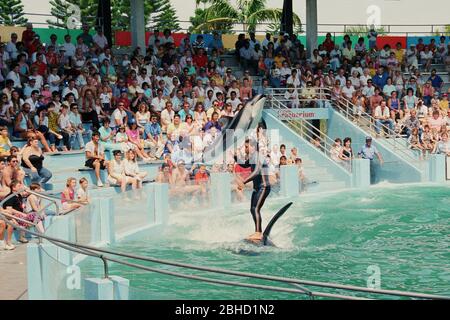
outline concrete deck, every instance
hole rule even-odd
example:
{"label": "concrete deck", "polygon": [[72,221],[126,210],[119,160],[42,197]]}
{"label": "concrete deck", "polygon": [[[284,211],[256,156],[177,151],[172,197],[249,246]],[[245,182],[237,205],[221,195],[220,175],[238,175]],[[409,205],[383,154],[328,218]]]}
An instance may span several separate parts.
{"label": "concrete deck", "polygon": [[26,256],[27,244],[16,245],[16,249],[12,251],[6,251],[1,248],[0,251],[0,284],[1,288],[0,293],[0,300],[26,300],[28,296],[27,291],[27,263]]}

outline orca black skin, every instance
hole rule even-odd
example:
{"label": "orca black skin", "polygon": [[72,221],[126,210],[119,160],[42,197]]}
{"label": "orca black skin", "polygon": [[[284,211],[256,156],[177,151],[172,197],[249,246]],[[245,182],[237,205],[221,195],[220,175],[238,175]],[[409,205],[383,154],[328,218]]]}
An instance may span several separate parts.
{"label": "orca black skin", "polygon": [[[205,149],[204,153],[212,155],[213,157],[222,153],[222,152],[226,152],[226,142],[228,138],[227,134],[227,130],[234,130],[238,128],[242,129],[246,132],[251,129],[252,125],[256,128],[255,121],[253,114],[255,106],[260,100],[264,99],[265,96],[259,95],[252,100],[246,103],[244,107],[239,111],[237,115],[233,118],[226,121],[225,127],[222,128],[222,136],[218,139],[210,146]],[[260,119],[257,119],[259,123]],[[242,121],[246,121],[243,124]],[[260,107],[263,108],[263,105]]]}
{"label": "orca black skin", "polygon": [[292,206],[293,202],[290,202],[279,210],[270,221],[263,233],[263,239],[259,242],[252,241],[246,239],[245,241],[251,244],[253,244],[259,246],[275,246],[274,244],[269,238],[271,231],[274,225],[279,219],[280,217],[284,215],[287,210]]}

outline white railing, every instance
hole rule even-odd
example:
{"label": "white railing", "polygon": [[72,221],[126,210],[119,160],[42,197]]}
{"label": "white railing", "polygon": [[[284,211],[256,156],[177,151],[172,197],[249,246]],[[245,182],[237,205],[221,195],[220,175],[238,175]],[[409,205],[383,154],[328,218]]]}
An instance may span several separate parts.
{"label": "white railing", "polygon": [[[320,149],[330,160],[339,164],[339,163],[334,160],[332,156],[331,151],[334,146],[334,140],[327,135],[316,128],[308,121],[302,120],[287,120],[283,122],[285,122],[300,136],[308,142],[313,145],[315,145],[310,141],[313,139],[318,139],[320,142]],[[286,104],[286,100],[279,100],[276,95],[273,95],[269,102],[271,109],[290,109]],[[350,173],[352,172],[351,161],[349,161],[349,165],[347,166],[342,165],[342,169],[343,168]]]}
{"label": "white railing", "polygon": [[[304,97],[305,88],[299,88],[295,89],[298,93],[299,98],[298,101],[299,105],[304,105],[313,101],[317,103],[322,103],[323,105],[332,107],[347,119],[371,136],[376,136],[375,123],[375,118],[364,112],[358,112],[359,117],[355,115],[353,111],[358,109],[352,102],[345,98],[341,97],[335,99],[330,88],[316,88],[307,88],[315,93],[313,99]],[[419,156],[415,156],[411,150],[405,145],[405,139],[397,134],[384,124],[379,124],[379,128],[383,131],[387,132],[389,139],[379,139],[399,156],[418,169],[421,168],[423,161],[420,160]],[[286,99],[285,94],[288,89],[286,88],[273,88],[269,90],[269,104],[273,109],[275,100],[285,104],[292,103],[292,100]]]}

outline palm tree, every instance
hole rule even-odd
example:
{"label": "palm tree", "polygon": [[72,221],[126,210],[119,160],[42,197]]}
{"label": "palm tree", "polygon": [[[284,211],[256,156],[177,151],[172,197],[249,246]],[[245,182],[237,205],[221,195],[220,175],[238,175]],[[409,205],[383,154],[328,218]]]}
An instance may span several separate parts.
{"label": "palm tree", "polygon": [[[200,0],[196,0],[197,7],[201,3],[209,2],[211,5],[207,8],[205,8],[205,22],[193,27],[193,32],[208,29],[217,29],[217,25],[223,24],[230,25],[242,24],[245,32],[255,31],[257,24],[263,22],[281,23],[282,9],[278,8],[266,8],[266,4],[267,0],[236,0],[236,7],[231,4],[230,0],[208,0],[204,1]],[[294,13],[294,25],[299,26],[301,25],[300,18]]]}

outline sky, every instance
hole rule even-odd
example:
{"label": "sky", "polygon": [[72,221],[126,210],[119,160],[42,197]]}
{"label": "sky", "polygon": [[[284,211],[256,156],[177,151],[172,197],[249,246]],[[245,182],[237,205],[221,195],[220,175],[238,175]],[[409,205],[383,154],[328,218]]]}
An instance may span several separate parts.
{"label": "sky", "polygon": [[[379,22],[385,25],[389,24],[438,25],[450,24],[450,0],[335,0],[318,0],[318,24],[366,24],[367,20],[370,16],[366,12],[368,8],[373,10],[373,6],[379,7]],[[171,0],[179,16],[179,21],[188,21],[195,9],[195,0]],[[49,14],[50,10],[49,0],[22,0],[26,13],[30,12],[38,14]],[[305,15],[306,7],[306,0],[293,0],[294,4],[294,12],[298,14],[303,22],[306,23]],[[390,30],[394,32],[401,32],[408,28],[412,31],[424,31],[432,28],[422,27],[418,28],[408,27],[397,27]],[[282,8],[283,0],[267,0],[268,7],[275,7]],[[41,17],[33,16],[28,18],[33,22],[44,22],[48,17]],[[332,30],[336,27],[325,27],[318,27],[324,31]],[[431,2],[433,10],[429,10]],[[230,0],[235,3],[237,0]]]}

